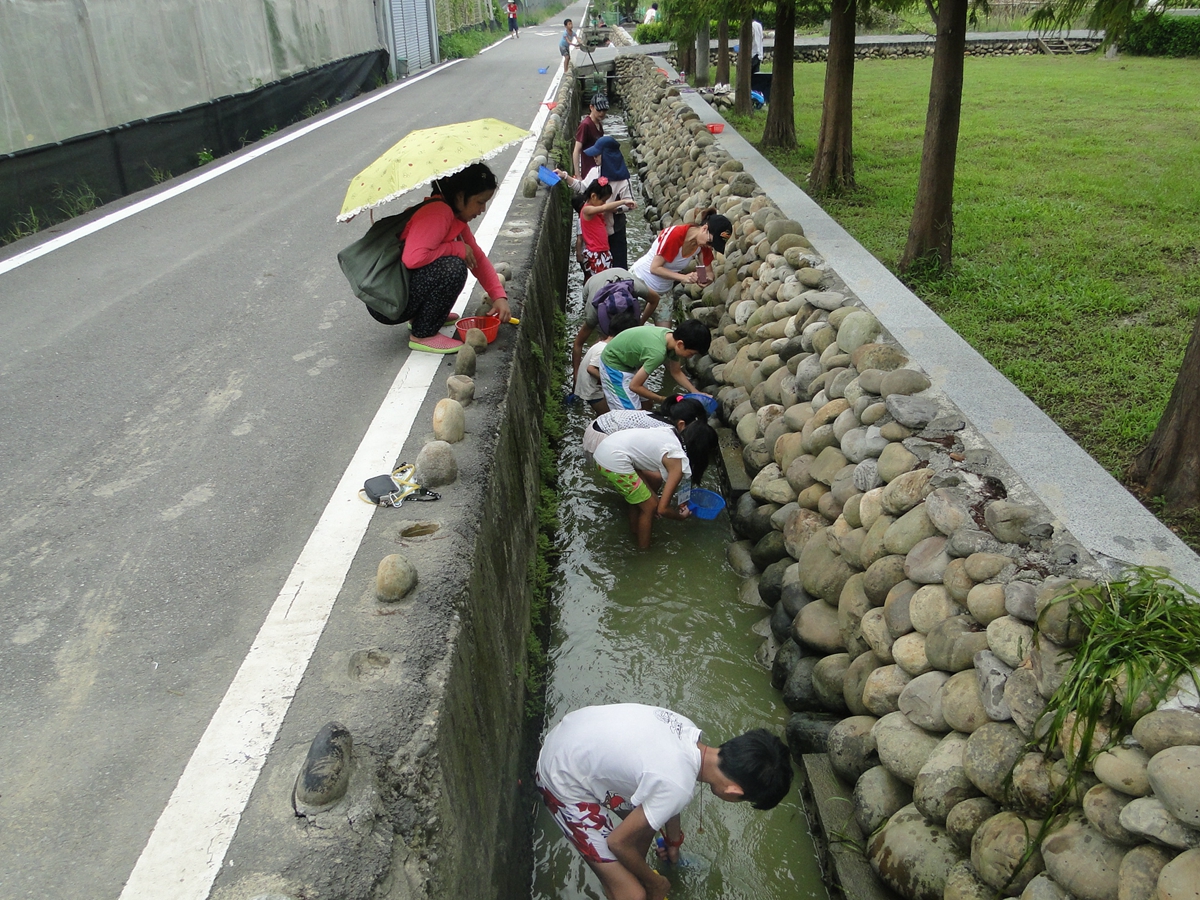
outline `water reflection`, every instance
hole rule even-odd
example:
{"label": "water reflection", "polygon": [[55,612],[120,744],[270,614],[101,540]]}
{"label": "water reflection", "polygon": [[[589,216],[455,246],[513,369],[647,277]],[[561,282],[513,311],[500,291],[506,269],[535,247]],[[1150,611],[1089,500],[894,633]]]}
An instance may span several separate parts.
{"label": "water reflection", "polygon": [[[760,641],[750,630],[769,610],[738,604],[738,579],[724,562],[725,544],[731,537],[727,513],[711,521],[656,521],[652,549],[638,552],[630,535],[623,502],[585,463],[578,438],[590,417],[579,405],[569,411],[569,439],[562,458],[561,555],[557,571],[560,607],[552,641],[546,727],[556,724],[568,711],[586,705],[617,702],[641,702],[672,708],[696,721],[712,744],[762,725],[782,734],[786,712],[753,656]],[[687,865],[667,873],[674,883],[671,900],[826,900],[796,791],[775,810],[764,813],[718,800],[698,787],[696,797],[682,815]],[[533,841],[535,872],[531,896],[537,900],[603,899],[599,884],[544,810],[539,811]],[[630,259],[644,252],[652,237],[638,211],[628,217]],[[581,275],[572,262],[567,331],[572,337],[581,317]],[[627,134],[619,115],[609,115],[604,128],[628,149]]]}

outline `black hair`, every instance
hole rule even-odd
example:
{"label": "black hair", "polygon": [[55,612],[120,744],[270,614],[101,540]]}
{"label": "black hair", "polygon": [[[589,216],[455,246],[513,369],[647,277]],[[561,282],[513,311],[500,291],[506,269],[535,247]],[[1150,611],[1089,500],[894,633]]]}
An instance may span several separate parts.
{"label": "black hair", "polygon": [[686,349],[698,351],[699,356],[707,353],[711,343],[711,335],[706,325],[695,319],[689,319],[673,329],[673,335],[676,340],[682,343]]}
{"label": "black hair", "polygon": [[613,193],[611,185],[606,181],[602,184],[599,179],[583,188],[583,197],[584,201],[594,196],[598,197],[602,200],[607,200]]}
{"label": "black hair", "polygon": [[767,810],[774,808],[786,797],[791,787],[793,772],[788,748],[779,738],[766,729],[758,728],[727,741],[719,747],[718,769],[742,789],[744,798],[756,809]]}
{"label": "black hair", "polygon": [[[699,486],[719,442],[716,431],[708,424],[705,418],[700,418],[687,425],[679,437],[688,457],[693,486]],[[682,402],[697,402],[686,400]]]}
{"label": "black hair", "polygon": [[440,194],[457,213],[459,198],[465,199],[478,194],[496,190],[498,186],[497,178],[491,169],[484,163],[474,163],[460,171],[436,180],[433,184],[434,191]]}
{"label": "black hair", "polygon": [[678,421],[682,421],[687,425],[695,421],[707,418],[705,407],[700,401],[675,394],[665,398],[659,406],[658,414],[663,419],[674,424]]}
{"label": "black hair", "polygon": [[564,27],[569,27],[573,22],[573,20],[569,18],[568,18],[564,20]]}
{"label": "black hair", "polygon": [[608,333],[609,337],[613,337],[628,329],[639,325],[638,315],[631,310],[623,310],[610,318],[609,322]]}

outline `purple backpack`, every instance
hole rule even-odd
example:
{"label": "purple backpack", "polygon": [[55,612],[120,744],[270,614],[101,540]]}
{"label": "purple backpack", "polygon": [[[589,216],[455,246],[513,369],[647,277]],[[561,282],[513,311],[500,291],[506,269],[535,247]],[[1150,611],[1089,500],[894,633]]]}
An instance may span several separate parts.
{"label": "purple backpack", "polygon": [[606,335],[611,334],[609,330],[612,319],[624,312],[632,312],[635,319],[640,317],[640,308],[634,292],[633,280],[616,280],[602,285],[594,294],[591,301],[597,312],[599,330]]}

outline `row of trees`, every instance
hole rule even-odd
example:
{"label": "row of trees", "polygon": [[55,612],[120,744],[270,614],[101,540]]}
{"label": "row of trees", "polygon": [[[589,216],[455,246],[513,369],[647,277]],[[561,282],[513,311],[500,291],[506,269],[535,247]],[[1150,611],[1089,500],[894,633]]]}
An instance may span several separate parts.
{"label": "row of trees", "polygon": [[[852,110],[856,29],[860,13],[866,13],[872,0],[774,0],[776,62],[762,144],[767,147],[795,149],[794,83],[790,49],[794,44],[796,25],[829,21],[828,51],[821,120],[808,184],[809,192],[818,196],[851,190],[855,188]],[[922,2],[936,25],[933,65],[917,193],[907,241],[898,264],[902,274],[918,268],[934,272],[951,267],[953,238],[953,191],[962,98],[967,21],[976,10],[986,11],[986,0],[877,0],[876,6],[895,11]],[[1149,443],[1130,467],[1129,478],[1150,496],[1162,496],[1168,508],[1179,511],[1200,506],[1200,322],[1198,318],[1168,405]],[[749,115],[751,23],[756,10],[752,0],[660,0],[660,10],[679,51],[680,69],[696,73],[696,86],[708,84],[709,20],[717,20],[718,58],[716,81],[729,83],[728,42],[731,21],[739,24],[735,112]],[[1032,16],[1035,28],[1067,28],[1086,15],[1087,27],[1105,33],[1105,45],[1114,43],[1128,30],[1134,14],[1149,8],[1161,14],[1169,4],[1156,0],[1045,0]]]}

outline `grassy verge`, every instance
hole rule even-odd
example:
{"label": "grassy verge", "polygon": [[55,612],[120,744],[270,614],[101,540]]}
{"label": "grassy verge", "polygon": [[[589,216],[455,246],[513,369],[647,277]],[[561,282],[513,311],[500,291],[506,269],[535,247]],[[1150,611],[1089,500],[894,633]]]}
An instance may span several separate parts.
{"label": "grassy verge", "polygon": [[555,2],[528,12],[523,11],[518,14],[518,22],[520,27],[534,26],[548,22],[564,10],[567,4],[559,2]]}
{"label": "grassy verge", "polygon": [[[508,36],[507,17],[505,13],[501,18],[488,25],[472,27],[457,32],[447,33],[439,35],[439,50],[442,59],[467,58],[475,56],[482,50]],[[536,26],[552,18],[565,8],[565,4],[557,2],[535,10],[518,12],[518,24],[520,28]]]}
{"label": "grassy verge", "polygon": [[[1043,57],[968,58],[956,175],[954,270],[945,276],[907,279],[911,288],[1118,479],[1149,437],[1168,399],[1200,302],[1200,93],[1200,60],[1069,58]],[[823,202],[824,209],[893,271],[905,243],[915,195],[932,60],[859,61],[855,74],[855,158],[858,192]],[[797,151],[767,154],[777,167],[802,187],[811,165],[819,121],[825,66],[796,64]],[[1165,520],[1195,547],[1200,546],[1200,510]],[[760,140],[765,113],[733,122],[750,141]]]}
{"label": "grassy verge", "polygon": [[11,243],[36,233],[43,229],[67,220],[92,210],[102,204],[103,200],[82,178],[70,186],[57,185],[52,192],[58,209],[41,216],[31,206],[26,213],[19,214],[6,231],[0,234],[0,245]]}
{"label": "grassy verge", "polygon": [[469,58],[476,55],[483,49],[497,42],[508,35],[506,22],[503,29],[494,25],[490,28],[481,26],[450,33],[440,34],[438,38],[441,59]]}

